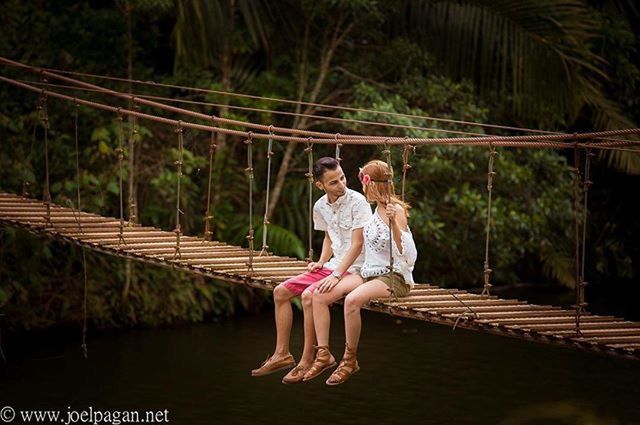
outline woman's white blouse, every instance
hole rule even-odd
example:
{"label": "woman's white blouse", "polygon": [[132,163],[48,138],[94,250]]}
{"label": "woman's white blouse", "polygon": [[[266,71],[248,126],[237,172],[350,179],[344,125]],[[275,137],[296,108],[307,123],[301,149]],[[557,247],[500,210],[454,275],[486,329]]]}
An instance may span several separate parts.
{"label": "woman's white blouse", "polygon": [[[376,209],[376,211],[364,226],[365,259],[361,270],[361,274],[364,278],[382,275],[389,272],[389,227],[383,220]],[[417,249],[410,230],[407,226],[407,230],[401,232],[401,243],[402,253],[400,253],[394,239],[392,240],[393,254],[393,269],[404,277],[406,283],[413,286],[414,282],[412,274],[417,257]]]}

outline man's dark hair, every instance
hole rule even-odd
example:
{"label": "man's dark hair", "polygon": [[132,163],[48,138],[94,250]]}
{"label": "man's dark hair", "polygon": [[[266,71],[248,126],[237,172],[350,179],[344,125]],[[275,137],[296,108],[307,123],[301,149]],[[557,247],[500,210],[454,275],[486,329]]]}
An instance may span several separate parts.
{"label": "man's dark hair", "polygon": [[340,165],[339,161],[334,158],[330,157],[322,157],[316,161],[313,170],[313,176],[316,181],[320,180],[324,174],[328,170],[332,171],[337,169]]}

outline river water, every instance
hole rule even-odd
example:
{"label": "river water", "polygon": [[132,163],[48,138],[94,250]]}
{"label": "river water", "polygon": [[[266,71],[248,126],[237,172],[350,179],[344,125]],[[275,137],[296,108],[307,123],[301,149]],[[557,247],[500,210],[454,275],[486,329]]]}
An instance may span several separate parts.
{"label": "river water", "polygon": [[[364,327],[359,356],[361,371],[341,387],[328,387],[324,383],[328,373],[312,382],[291,386],[282,385],[280,381],[285,372],[258,378],[250,377],[249,371],[260,364],[272,347],[274,336],[271,309],[261,314],[235,317],[221,322],[158,329],[94,332],[89,335],[89,357],[85,361],[81,355],[79,333],[33,333],[3,341],[8,362],[0,371],[0,406],[10,405],[15,409],[134,410],[167,410],[169,423],[180,424],[517,424],[640,424],[640,362],[478,333],[410,320],[398,320],[385,315],[363,312]],[[334,309],[331,345],[336,355],[342,354],[343,336],[340,310]],[[298,355],[301,344],[301,316],[297,311],[292,340],[293,353]]]}

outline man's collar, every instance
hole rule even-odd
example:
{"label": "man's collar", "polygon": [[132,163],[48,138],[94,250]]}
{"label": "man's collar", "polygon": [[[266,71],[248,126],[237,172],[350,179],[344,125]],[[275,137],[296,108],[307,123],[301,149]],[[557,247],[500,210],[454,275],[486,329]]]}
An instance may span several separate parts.
{"label": "man's collar", "polygon": [[327,195],[326,201],[327,205],[333,208],[337,208],[341,206],[341,205],[344,201],[345,198],[347,198],[351,190],[347,188],[344,195],[343,195],[339,197],[332,203],[329,202],[329,198]]}

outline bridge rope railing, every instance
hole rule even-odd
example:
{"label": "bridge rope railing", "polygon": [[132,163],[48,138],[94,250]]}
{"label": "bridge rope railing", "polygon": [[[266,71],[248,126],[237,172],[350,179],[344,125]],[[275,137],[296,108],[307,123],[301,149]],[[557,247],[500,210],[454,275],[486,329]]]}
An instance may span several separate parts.
{"label": "bridge rope railing", "polygon": [[[449,129],[437,127],[427,127],[366,120],[353,118],[348,118],[313,114],[307,113],[282,111],[270,109],[225,104],[187,99],[137,93],[133,93],[133,97],[157,101],[209,107],[216,108],[225,108],[238,111],[247,112],[254,112],[264,114],[290,116],[302,118],[311,118],[315,120],[344,124],[354,124],[366,126],[372,126],[403,130],[412,130],[426,132],[452,134],[483,137],[490,136],[491,134]],[[56,84],[48,83],[47,87],[92,93],[103,93],[102,90],[63,84]],[[17,81],[40,86],[44,84],[33,81],[21,79]],[[321,137],[327,133],[306,130],[309,134],[314,134]],[[557,132],[543,133],[546,134],[561,134]],[[354,134],[344,136],[362,137]],[[338,137],[343,136],[338,133]]]}
{"label": "bridge rope railing", "polygon": [[[640,128],[623,129],[569,134],[553,134],[530,136],[491,136],[483,137],[435,138],[387,137],[382,139],[372,136],[347,137],[343,136],[336,138],[336,134],[324,133],[330,137],[325,138],[288,136],[278,134],[260,133],[252,132],[252,138],[265,140],[272,139],[286,142],[303,143],[310,141],[316,144],[335,145],[339,139],[340,144],[365,145],[379,145],[385,142],[391,145],[447,145],[486,146],[490,144],[499,147],[534,148],[551,149],[572,149],[576,140],[590,140],[605,137],[625,135],[640,135]],[[173,119],[108,105],[99,102],[82,99],[76,96],[70,96],[53,91],[39,88],[0,75],[1,81],[44,95],[82,104],[87,106],[166,124],[208,132],[212,131],[232,136],[248,137],[250,131],[235,130]],[[640,141],[626,140],[619,141],[589,142],[577,142],[577,147],[594,149],[636,146],[640,145]],[[167,107],[175,112],[192,114],[212,120],[214,117],[179,108]],[[259,125],[267,131],[276,127]]]}
{"label": "bridge rope railing", "polygon": [[[144,80],[116,77],[75,71],[38,67],[34,67],[4,58],[0,57],[0,62],[8,66],[23,68],[32,68],[40,72],[44,71],[59,74],[109,81],[122,82],[144,86],[173,89],[198,93],[213,94],[228,97],[265,101],[282,104],[299,105],[321,109],[348,112],[373,114],[381,116],[387,116],[459,125],[540,134],[567,134],[561,132],[495,124],[421,115],[410,114],[397,112],[376,110],[323,103],[311,102],[300,100],[294,100],[218,90],[163,83],[149,80]],[[267,110],[271,113],[279,113],[303,116],[305,114],[289,113],[282,111]],[[219,105],[227,107],[235,107],[232,105]]]}
{"label": "bridge rope railing", "polygon": [[[282,132],[316,138],[337,140],[337,134],[281,127],[277,127],[218,117],[135,97],[127,94],[56,74],[37,67],[33,67],[0,57],[0,63],[5,65],[18,66],[44,76],[54,78],[81,86],[97,90],[101,92],[149,106],[156,107],[171,112],[183,114],[196,118],[206,120],[212,120],[223,124],[240,126],[266,132],[270,129],[274,132]],[[491,136],[459,138],[408,138],[356,135],[340,135],[340,141],[344,143],[361,144],[375,144],[388,139],[391,144],[413,143],[418,144],[438,143],[449,144],[473,144],[479,140],[496,143],[501,147],[503,142],[541,142],[574,140],[576,133],[546,134],[522,136]],[[613,136],[634,135],[638,134],[638,129],[625,129],[623,130],[612,130],[603,132],[579,133],[580,138],[585,134],[590,134],[587,138],[596,139]],[[623,146],[636,146],[640,141],[612,140],[610,144],[596,143],[600,146],[612,147]],[[273,135],[278,140],[304,143],[303,138],[282,139],[287,136]],[[563,146],[542,145],[539,147],[548,147],[567,148]],[[223,134],[225,129],[219,129]],[[260,134],[264,138],[266,134]],[[530,145],[526,147],[536,147]]]}

